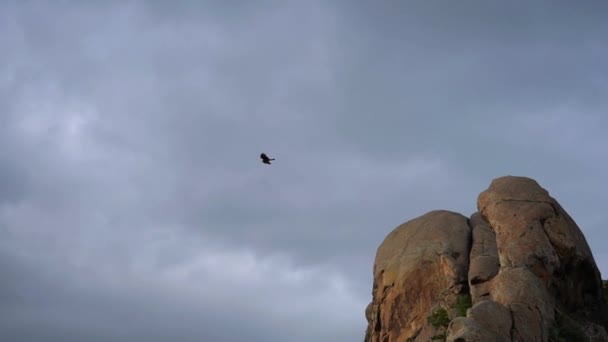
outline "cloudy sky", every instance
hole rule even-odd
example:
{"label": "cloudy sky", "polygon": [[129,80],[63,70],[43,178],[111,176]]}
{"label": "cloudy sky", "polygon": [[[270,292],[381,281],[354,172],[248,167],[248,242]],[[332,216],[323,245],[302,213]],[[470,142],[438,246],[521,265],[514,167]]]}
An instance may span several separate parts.
{"label": "cloudy sky", "polygon": [[[476,197],[494,178],[508,174],[532,177],[549,190],[578,223],[587,238],[605,279],[608,274],[608,211],[608,62],[608,3],[552,1],[233,1],[2,1],[0,9],[0,341],[252,341],[309,341],[348,342],[362,340],[365,328],[364,308],[371,299],[373,257],[384,237],[399,224],[436,208],[470,214],[476,210]],[[271,167],[260,163],[258,157],[262,150],[278,160]]]}

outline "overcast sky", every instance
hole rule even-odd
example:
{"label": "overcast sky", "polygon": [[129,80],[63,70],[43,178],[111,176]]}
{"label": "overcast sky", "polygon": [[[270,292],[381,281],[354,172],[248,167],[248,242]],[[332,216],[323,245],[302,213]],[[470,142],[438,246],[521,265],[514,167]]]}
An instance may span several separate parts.
{"label": "overcast sky", "polygon": [[[508,174],[533,177],[574,217],[586,236],[605,279],[608,274],[608,133],[608,2],[557,1],[274,1],[2,1],[0,7],[0,341],[92,341],[349,342],[362,340],[366,324],[363,311],[371,299],[373,261],[378,244],[398,225],[436,208],[471,214],[476,210],[476,197],[494,178]],[[261,151],[277,159],[271,167],[259,162]]]}

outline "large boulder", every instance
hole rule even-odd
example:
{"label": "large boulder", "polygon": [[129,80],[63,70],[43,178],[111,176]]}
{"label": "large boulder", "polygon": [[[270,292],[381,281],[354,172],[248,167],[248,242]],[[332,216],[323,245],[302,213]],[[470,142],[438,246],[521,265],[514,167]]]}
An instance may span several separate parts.
{"label": "large boulder", "polygon": [[460,214],[444,211],[434,211],[401,225],[388,235],[378,250],[374,266],[373,299],[366,311],[368,322],[366,342],[417,341],[441,340],[448,341],[608,341],[608,310],[603,291],[601,277],[586,239],[577,225],[553,197],[534,180],[528,178],[507,176],[493,180],[488,189],[479,195],[477,204],[478,210],[468,220]]}
{"label": "large boulder", "polygon": [[[523,177],[503,177],[494,180],[488,189],[479,195],[477,204],[479,212],[484,219],[495,232],[500,264],[499,274],[486,285],[488,295],[493,300],[506,305],[528,305],[531,309],[513,308],[515,330],[530,331],[531,322],[542,323],[543,330],[533,334],[539,340],[546,340],[555,322],[554,309],[569,316],[604,326],[608,323],[606,315],[606,306],[602,299],[602,284],[601,277],[588,244],[581,230],[554,198],[534,180]],[[518,319],[523,326],[518,328]],[[530,310],[538,313],[529,313]]]}
{"label": "large boulder", "polygon": [[429,341],[432,337],[443,333],[445,328],[439,324],[435,326],[427,321],[427,317],[435,310],[453,305],[457,299],[457,295],[468,289],[467,282],[468,263],[470,244],[470,229],[465,216],[447,211],[434,211],[401,225],[388,235],[377,251],[374,268],[373,302],[368,306],[367,315],[369,323],[365,341],[375,342],[396,341]]}

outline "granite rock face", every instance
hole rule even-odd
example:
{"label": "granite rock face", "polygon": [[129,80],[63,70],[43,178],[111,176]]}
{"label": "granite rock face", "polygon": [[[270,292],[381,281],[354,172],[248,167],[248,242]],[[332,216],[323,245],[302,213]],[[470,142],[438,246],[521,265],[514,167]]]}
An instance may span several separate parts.
{"label": "granite rock face", "polygon": [[426,341],[437,334],[437,328],[427,323],[427,315],[435,308],[454,304],[457,295],[468,287],[467,282],[470,242],[470,229],[466,217],[456,213],[445,211],[434,211],[405,223],[388,235],[378,250],[374,267],[373,301],[368,308],[368,322],[367,341],[376,342],[406,340],[417,336]]}
{"label": "granite rock face", "polygon": [[479,195],[477,203],[478,211],[468,219],[460,214],[446,211],[433,211],[403,224],[390,233],[378,249],[374,266],[373,299],[366,311],[368,325],[365,342],[438,341],[608,341],[608,308],[604,297],[601,276],[585,238],[575,222],[549,193],[535,181],[529,178],[508,176],[493,180],[489,188]]}

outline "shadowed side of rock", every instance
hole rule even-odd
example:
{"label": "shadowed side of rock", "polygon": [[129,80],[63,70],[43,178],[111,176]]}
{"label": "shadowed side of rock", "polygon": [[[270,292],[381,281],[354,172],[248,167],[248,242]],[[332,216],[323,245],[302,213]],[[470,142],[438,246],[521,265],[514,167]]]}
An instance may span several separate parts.
{"label": "shadowed side of rock", "polygon": [[470,253],[470,264],[468,276],[472,300],[474,304],[489,297],[488,281],[494,278],[499,272],[500,266],[497,243],[496,242],[496,235],[494,231],[481,216],[478,212],[471,216],[470,223],[472,234],[472,247]]}

